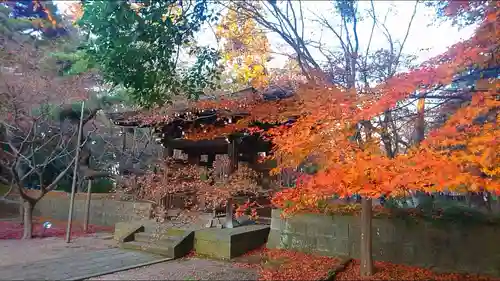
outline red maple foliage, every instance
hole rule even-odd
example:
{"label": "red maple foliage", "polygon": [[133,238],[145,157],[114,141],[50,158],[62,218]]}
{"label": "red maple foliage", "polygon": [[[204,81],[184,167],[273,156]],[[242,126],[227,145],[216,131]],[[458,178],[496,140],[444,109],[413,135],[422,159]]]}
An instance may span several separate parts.
{"label": "red maple foliage", "polygon": [[280,249],[275,249],[259,248],[245,254],[241,257],[237,258],[236,266],[244,268],[259,269],[259,280],[326,280],[333,269],[339,265],[340,260],[336,258],[303,253],[295,251]]}
{"label": "red maple foliage", "polygon": [[322,256],[318,256],[292,251],[275,249],[277,250],[270,250],[266,251],[267,258],[271,261],[280,261],[283,263],[276,268],[263,268],[260,272],[259,280],[323,280],[327,278],[330,270],[340,261],[336,258]]}
{"label": "red maple foliage", "polygon": [[498,281],[500,278],[497,278],[472,274],[448,273],[436,273],[428,269],[404,265],[399,265],[386,262],[374,262],[377,270],[372,276],[365,277],[359,276],[359,260],[354,260],[342,271],[336,275],[335,280],[413,280],[457,280],[455,281],[464,280]]}
{"label": "red maple foliage", "polygon": [[[168,159],[159,162],[154,171],[149,171],[145,175],[129,177],[122,182],[127,192],[132,193],[137,196],[138,199],[158,202],[167,195],[180,194],[187,194],[185,205],[186,209],[216,209],[226,205],[229,198],[240,195],[250,196],[248,198],[255,198],[261,196],[270,196],[270,191],[264,190],[257,183],[257,173],[243,164],[239,165],[238,169],[229,175],[216,175],[215,169],[200,167],[193,165],[186,165],[174,159]],[[249,213],[249,217],[253,219],[257,219],[256,210],[260,206],[250,199],[237,207],[236,215],[239,216]]]}
{"label": "red maple foliage", "polygon": [[[428,61],[410,72],[397,75],[364,94],[358,93],[353,89],[343,89],[339,87],[309,84],[299,90],[298,96],[304,115],[286,129],[276,129],[271,132],[276,147],[274,156],[280,160],[280,167],[296,167],[308,156],[314,156],[321,169],[314,177],[276,195],[274,202],[284,209],[285,213],[312,208],[320,200],[326,199],[335,194],[342,196],[357,194],[367,197],[375,197],[394,194],[409,190],[436,191],[460,190],[463,185],[469,186],[472,191],[486,190],[495,193],[500,191],[498,176],[499,159],[494,151],[498,151],[498,109],[500,105],[498,98],[498,79],[491,79],[482,84],[482,92],[474,94],[472,101],[454,114],[443,127],[431,133],[425,142],[406,153],[390,158],[381,144],[382,129],[373,127],[369,121],[395,106],[397,102],[409,97],[417,91],[428,92],[437,87],[451,83],[456,76],[473,66],[479,68],[498,65],[498,39],[499,21],[492,21],[500,16],[495,3],[490,3],[490,7],[482,23],[472,38],[454,45],[445,53]],[[476,121],[483,118],[483,122]]]}

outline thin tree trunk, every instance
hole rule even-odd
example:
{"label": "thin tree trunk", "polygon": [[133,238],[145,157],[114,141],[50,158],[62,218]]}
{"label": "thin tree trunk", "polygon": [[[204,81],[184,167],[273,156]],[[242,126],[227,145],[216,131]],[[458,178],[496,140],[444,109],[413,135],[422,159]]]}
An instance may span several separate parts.
{"label": "thin tree trunk", "polygon": [[19,197],[19,219],[21,222],[21,224],[24,224],[24,200],[20,194]]}
{"label": "thin tree trunk", "polygon": [[470,192],[468,191],[465,196],[466,198],[466,203],[469,208],[473,207],[472,206],[472,192]]}
{"label": "thin tree trunk", "polygon": [[414,144],[418,146],[424,139],[425,137],[425,98],[419,98],[417,105],[417,119],[415,125],[414,140]]}
{"label": "thin tree trunk", "polygon": [[30,201],[23,200],[23,224],[24,226],[23,231],[23,235],[22,239],[30,239],[32,238],[33,230],[33,226],[32,217],[34,206]]}
{"label": "thin tree trunk", "polygon": [[485,206],[488,213],[491,214],[492,212],[492,206],[491,201],[492,197],[490,192],[484,192],[484,196],[483,197]]}
{"label": "thin tree trunk", "polygon": [[374,272],[372,253],[372,199],[364,197],[362,197],[361,224],[361,238],[360,261],[361,262],[360,269],[360,276],[371,276]]}

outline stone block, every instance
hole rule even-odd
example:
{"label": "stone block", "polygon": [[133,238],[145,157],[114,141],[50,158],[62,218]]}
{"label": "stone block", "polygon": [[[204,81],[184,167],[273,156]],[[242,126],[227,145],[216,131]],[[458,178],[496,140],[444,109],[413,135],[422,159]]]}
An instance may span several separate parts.
{"label": "stone block", "polygon": [[373,243],[372,245],[373,257],[374,259],[379,261],[398,262],[398,257],[401,250],[399,246],[399,245],[392,243],[384,243],[380,242],[382,243]]}
{"label": "stone block", "polygon": [[332,256],[349,256],[349,243],[347,239],[342,239],[331,236],[316,236],[316,251],[320,253],[325,254]]}
{"label": "stone block", "polygon": [[230,259],[257,248],[266,243],[270,229],[268,226],[256,225],[249,225],[228,229],[222,229],[212,228],[199,230],[195,232],[195,238],[194,247],[197,253],[221,259]]}
{"label": "stone block", "polygon": [[[146,202],[131,202],[119,201],[111,199],[106,196],[93,196],[91,201],[90,218],[92,224],[113,226],[116,222],[129,221],[133,218],[137,218],[145,216],[144,212],[153,204]],[[69,200],[68,196],[57,195],[52,195],[49,192],[35,207],[35,215],[61,220],[67,219],[67,214],[69,206]],[[74,220],[82,221],[85,214],[85,195],[79,199],[75,200],[74,211]],[[135,214],[134,206],[138,210],[139,214]]]}
{"label": "stone block", "polygon": [[287,234],[282,234],[281,231],[272,229],[270,231],[266,245],[267,248],[274,249],[279,249],[284,248],[281,242],[282,236],[289,235]]}
{"label": "stone block", "polygon": [[391,243],[395,242],[397,236],[395,232],[396,232],[396,229],[394,225],[388,220],[374,219],[372,225],[372,235],[378,239],[380,241],[386,243]]}
{"label": "stone block", "polygon": [[349,252],[349,256],[353,258],[359,258],[360,256],[360,242],[359,240],[351,239],[351,237],[348,241]]}
{"label": "stone block", "polygon": [[406,244],[402,244],[400,256],[400,261],[405,264],[411,264],[415,262],[418,262],[417,257],[417,249],[413,244],[409,243],[404,243]]}
{"label": "stone block", "polygon": [[345,221],[339,220],[330,220],[329,222],[325,222],[321,224],[317,225],[310,225],[307,229],[307,234],[310,236],[332,236],[336,238],[343,239],[348,239],[349,235],[349,225]]}
{"label": "stone block", "polygon": [[272,209],[271,212],[271,218],[274,218],[281,219],[281,216],[280,216],[282,212],[280,209]]}
{"label": "stone block", "polygon": [[125,242],[132,241],[134,238],[134,233],[144,231],[144,226],[141,224],[134,222],[118,222],[120,223],[116,223],[113,237],[115,241],[121,242]]}
{"label": "stone block", "polygon": [[350,240],[352,240],[359,241],[361,236],[361,229],[359,225],[353,224],[349,224],[348,229],[348,236]]}
{"label": "stone block", "polygon": [[301,221],[297,219],[292,218],[287,220],[286,221],[285,229],[283,231],[296,234],[303,235],[307,235],[307,230],[308,224]]}
{"label": "stone block", "polygon": [[195,235],[194,248],[196,253],[202,255],[210,257],[218,258],[223,259],[231,259],[231,247],[229,243],[221,243],[220,241],[212,240],[204,240],[196,239],[196,232]]}
{"label": "stone block", "polygon": [[281,231],[285,229],[286,227],[286,221],[277,217],[279,218],[271,218],[271,224],[270,226],[271,230],[276,230]]}
{"label": "stone block", "polygon": [[309,237],[302,235],[294,235],[292,236],[291,237],[291,244],[289,248],[295,250],[300,251],[306,253],[313,253],[316,247],[316,239],[313,237]]}
{"label": "stone block", "polygon": [[184,256],[188,254],[194,247],[194,232],[192,231],[177,229],[173,228],[166,232],[172,237],[178,238],[174,246],[174,258],[176,258]]}

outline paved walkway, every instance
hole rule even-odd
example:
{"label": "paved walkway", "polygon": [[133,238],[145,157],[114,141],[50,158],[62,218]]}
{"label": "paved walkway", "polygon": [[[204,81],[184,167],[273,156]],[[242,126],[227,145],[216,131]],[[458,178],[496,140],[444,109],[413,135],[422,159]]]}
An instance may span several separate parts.
{"label": "paved walkway", "polygon": [[0,280],[74,280],[96,274],[102,275],[121,268],[124,268],[161,260],[166,258],[161,256],[146,253],[115,248],[116,249],[110,249],[81,253],[74,255],[36,261],[29,263],[0,266]]}
{"label": "paved walkway", "polygon": [[254,280],[258,280],[259,276],[258,268],[244,268],[232,262],[212,260],[196,258],[182,258],[163,263],[159,263],[152,265],[114,273],[88,279],[89,280],[140,280],[178,280],[182,281],[197,280],[217,281],[228,280],[246,280],[250,281]]}

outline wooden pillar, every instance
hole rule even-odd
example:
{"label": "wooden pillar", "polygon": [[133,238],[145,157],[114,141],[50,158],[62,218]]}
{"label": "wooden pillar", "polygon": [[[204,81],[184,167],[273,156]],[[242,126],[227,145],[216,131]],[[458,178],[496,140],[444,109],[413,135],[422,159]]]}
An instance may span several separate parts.
{"label": "wooden pillar", "polygon": [[190,154],[192,153],[188,154],[188,163],[192,165],[199,165],[200,163],[200,155],[196,154]]}
{"label": "wooden pillar", "polygon": [[258,163],[257,159],[258,161],[258,154],[255,152],[251,152],[248,157],[250,158],[248,160],[250,164],[256,164]]}
{"label": "wooden pillar", "polygon": [[211,154],[207,155],[207,163],[208,165],[206,166],[213,168],[213,165],[215,161],[216,155],[214,154]]}
{"label": "wooden pillar", "polygon": [[173,157],[174,153],[174,149],[171,147],[165,146],[164,144],[164,151],[163,149],[164,154],[164,158],[171,157]]}
{"label": "wooden pillar", "polygon": [[228,147],[228,153],[230,164],[229,162],[230,168],[230,173],[232,173],[238,169],[238,157],[239,153],[238,152],[237,141],[233,139],[229,144]]}
{"label": "wooden pillar", "polygon": [[[231,173],[235,172],[238,168],[238,156],[239,156],[237,144],[237,140],[233,139],[229,143],[228,147],[229,165],[229,173]],[[233,205],[232,207],[233,201],[230,195],[228,199],[226,207],[226,216],[224,228],[233,228],[237,225],[236,224],[233,217]]]}

